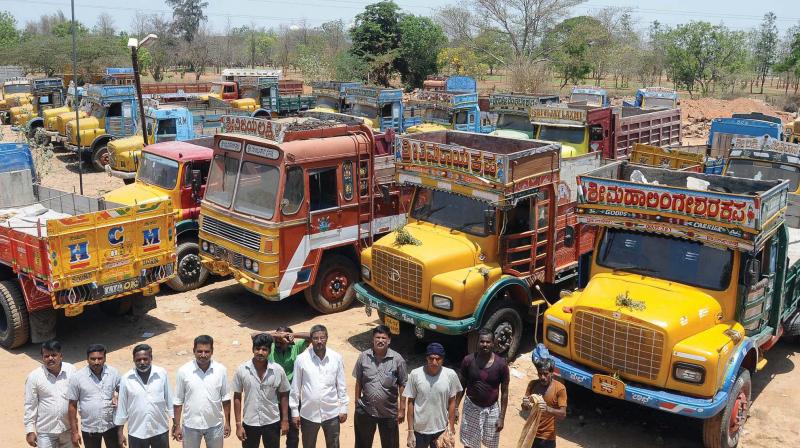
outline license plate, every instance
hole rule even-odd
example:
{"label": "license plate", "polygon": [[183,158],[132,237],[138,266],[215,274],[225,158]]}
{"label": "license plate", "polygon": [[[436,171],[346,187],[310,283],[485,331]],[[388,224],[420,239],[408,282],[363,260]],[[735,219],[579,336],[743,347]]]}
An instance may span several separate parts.
{"label": "license plate", "polygon": [[599,375],[593,375],[592,382],[592,390],[596,393],[613,397],[619,399],[625,399],[625,384],[621,381],[610,376],[597,374]]}
{"label": "license plate", "polygon": [[102,290],[102,294],[104,297],[109,296],[120,294],[125,292],[139,288],[139,278],[133,278],[127,280],[109,284],[101,286]]}
{"label": "license plate", "polygon": [[392,334],[399,335],[400,333],[400,324],[399,320],[396,319],[385,315],[384,319],[384,323],[389,329]]}

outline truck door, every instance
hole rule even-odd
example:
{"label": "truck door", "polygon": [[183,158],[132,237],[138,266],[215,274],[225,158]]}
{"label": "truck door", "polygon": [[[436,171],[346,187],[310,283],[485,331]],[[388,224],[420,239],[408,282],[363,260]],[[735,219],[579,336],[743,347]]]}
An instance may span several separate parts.
{"label": "truck door", "polygon": [[110,103],[106,108],[105,123],[105,128],[106,132],[116,137],[123,137],[135,134],[136,130],[136,126],[134,108],[134,104],[130,101]]}
{"label": "truck door", "polygon": [[548,266],[551,223],[551,206],[550,193],[547,188],[543,188],[536,195],[519,201],[516,207],[507,213],[507,233],[501,238],[501,248],[503,272],[519,277],[532,276],[534,280],[544,281]]}
{"label": "truck door", "polygon": [[755,256],[747,257],[742,270],[742,283],[745,288],[738,314],[738,320],[744,327],[748,336],[759,332],[769,323],[770,311],[773,305],[773,300],[780,300],[780,298],[774,298],[774,293],[777,268],[778,246],[778,238],[773,236]]}
{"label": "truck door", "polygon": [[[180,200],[181,202],[179,206],[181,209],[187,209],[191,211],[189,219],[196,219],[199,214],[199,208],[196,213],[192,209],[200,206],[200,201],[204,196],[209,171],[210,161],[197,160],[185,164],[180,194]],[[200,171],[201,184],[199,192],[195,198],[192,185],[193,177],[192,173],[195,169]],[[178,207],[177,203],[174,207]]]}

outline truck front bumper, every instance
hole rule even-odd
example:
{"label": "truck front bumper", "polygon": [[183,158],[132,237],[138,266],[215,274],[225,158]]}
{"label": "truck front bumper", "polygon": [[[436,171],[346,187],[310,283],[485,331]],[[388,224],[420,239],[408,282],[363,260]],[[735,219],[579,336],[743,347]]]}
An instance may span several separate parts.
{"label": "truck front bumper", "polygon": [[[727,391],[718,391],[713,398],[708,399],[691,397],[639,384],[625,383],[625,400],[637,404],[660,410],[694,418],[705,419],[712,417],[722,410],[728,399]],[[593,376],[600,373],[578,364],[558,357],[551,352],[550,356],[555,360],[556,364],[554,373],[562,379],[593,390]]]}
{"label": "truck front bumper", "polygon": [[108,175],[122,179],[135,179],[136,172],[128,172],[115,170],[111,168],[110,164],[105,166],[105,170]]}
{"label": "truck front bumper", "polygon": [[79,147],[76,145],[69,143],[64,143],[64,147],[70,151],[75,153],[90,154],[91,152],[91,147]]}
{"label": "truck front bumper", "polygon": [[462,335],[478,328],[478,323],[475,317],[471,316],[461,319],[450,319],[433,315],[423,310],[418,310],[395,303],[384,297],[366,283],[357,283],[354,287],[356,299],[365,304],[365,311],[369,314],[374,310],[412,325],[419,329],[428,330],[450,335]]}

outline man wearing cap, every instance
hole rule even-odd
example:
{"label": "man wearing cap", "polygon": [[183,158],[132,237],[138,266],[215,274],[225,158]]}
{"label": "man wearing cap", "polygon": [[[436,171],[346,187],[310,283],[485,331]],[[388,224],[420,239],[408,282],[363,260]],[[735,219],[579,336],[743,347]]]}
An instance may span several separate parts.
{"label": "man wearing cap", "polygon": [[426,350],[426,361],[425,365],[412,370],[408,377],[407,383],[403,396],[408,398],[407,411],[408,429],[407,444],[408,448],[435,448],[437,440],[448,430],[451,435],[455,433],[456,403],[456,397],[462,389],[458,376],[454,370],[442,366],[445,356],[445,351],[442,345],[438,343],[430,343]]}

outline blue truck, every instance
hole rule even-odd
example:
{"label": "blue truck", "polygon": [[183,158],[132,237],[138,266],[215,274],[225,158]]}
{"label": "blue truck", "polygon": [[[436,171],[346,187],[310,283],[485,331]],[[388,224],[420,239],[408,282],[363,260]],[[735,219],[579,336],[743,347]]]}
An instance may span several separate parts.
{"label": "blue truck", "polygon": [[33,158],[29,145],[25,143],[7,142],[0,142],[0,173],[15,171],[30,170],[32,179],[35,183],[37,181]]}
{"label": "blue truck", "polygon": [[404,114],[403,91],[399,89],[370,86],[346,88],[346,101],[350,108],[350,114],[356,116],[364,118],[368,121],[367,125],[381,132],[391,129],[401,133],[405,131]]}
{"label": "blue truck", "polygon": [[449,76],[429,75],[423,83],[423,90],[432,90],[454,92],[466,92],[477,93],[477,82],[473,77],[457,75],[458,76]]}
{"label": "blue truck", "polygon": [[350,110],[346,100],[346,89],[351,88],[357,88],[363,85],[359,82],[329,81],[311,82],[312,94],[315,99],[316,106],[312,110],[318,112],[327,112],[346,113]]}
{"label": "blue truck", "polygon": [[410,97],[404,118],[403,124],[405,131],[411,133],[450,129],[471,132],[490,132],[490,128],[484,129],[481,124],[477,93],[472,92],[452,91],[420,90]]}
{"label": "blue truck", "polygon": [[626,101],[622,104],[627,107],[636,107],[644,109],[673,109],[677,107],[678,103],[678,93],[673,89],[661,87],[645,87],[637,90],[635,100],[631,102]]}
{"label": "blue truck", "polygon": [[606,107],[610,105],[610,101],[606,90],[599,87],[591,86],[574,86],[571,91],[569,102],[572,103],[576,103],[585,102],[586,106],[599,107]]}
{"label": "blue truck", "polygon": [[707,143],[709,150],[709,155],[716,158],[727,158],[731,148],[732,140],[737,137],[761,137],[766,136],[780,140],[782,136],[782,122],[780,118],[756,112],[734,114],[729,118],[716,118],[712,120]]}

